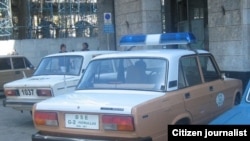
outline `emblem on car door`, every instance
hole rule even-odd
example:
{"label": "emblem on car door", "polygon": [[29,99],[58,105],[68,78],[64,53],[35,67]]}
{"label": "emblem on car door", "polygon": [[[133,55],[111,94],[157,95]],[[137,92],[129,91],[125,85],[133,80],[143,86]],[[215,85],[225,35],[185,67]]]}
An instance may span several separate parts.
{"label": "emblem on car door", "polygon": [[223,93],[218,93],[216,97],[216,103],[218,107],[222,106],[224,102],[224,100],[225,98]]}

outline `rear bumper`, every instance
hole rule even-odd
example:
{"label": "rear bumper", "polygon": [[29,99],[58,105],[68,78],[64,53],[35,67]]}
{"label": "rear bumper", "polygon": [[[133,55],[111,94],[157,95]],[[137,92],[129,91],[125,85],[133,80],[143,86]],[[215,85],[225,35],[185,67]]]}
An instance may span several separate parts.
{"label": "rear bumper", "polygon": [[31,111],[34,104],[40,101],[41,100],[25,100],[13,99],[15,100],[5,98],[4,100],[3,98],[3,105],[4,107],[8,107],[18,110],[22,111],[26,110],[27,111]]}
{"label": "rear bumper", "polygon": [[42,134],[38,132],[38,133],[32,135],[32,141],[152,141],[152,138],[148,137],[142,138],[98,138],[98,140],[95,136],[95,138],[91,137],[75,137],[65,136],[59,135],[61,136],[47,135],[42,135]]}

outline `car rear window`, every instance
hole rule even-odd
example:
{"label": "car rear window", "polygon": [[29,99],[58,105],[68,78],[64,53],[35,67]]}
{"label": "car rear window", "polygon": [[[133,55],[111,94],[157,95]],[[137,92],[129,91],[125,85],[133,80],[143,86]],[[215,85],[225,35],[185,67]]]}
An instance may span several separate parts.
{"label": "car rear window", "polygon": [[73,56],[56,56],[43,58],[40,63],[34,74],[35,76],[42,75],[80,75],[84,57],[76,55],[71,55]]}
{"label": "car rear window", "polygon": [[104,59],[96,60],[90,63],[88,67],[85,72],[83,77],[77,88],[78,89],[110,89],[137,90],[160,91],[164,91],[166,87],[165,81],[166,77],[167,64],[167,60],[160,58],[144,58],[126,58]]}

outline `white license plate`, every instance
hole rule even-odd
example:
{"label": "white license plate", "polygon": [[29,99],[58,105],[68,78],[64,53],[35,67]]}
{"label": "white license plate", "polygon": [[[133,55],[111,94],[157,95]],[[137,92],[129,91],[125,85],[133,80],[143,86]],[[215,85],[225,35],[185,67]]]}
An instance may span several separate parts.
{"label": "white license plate", "polygon": [[65,124],[66,128],[74,128],[91,129],[99,129],[99,116],[97,115],[78,114],[65,114]]}
{"label": "white license plate", "polygon": [[21,96],[35,96],[35,89],[19,89],[19,92]]}

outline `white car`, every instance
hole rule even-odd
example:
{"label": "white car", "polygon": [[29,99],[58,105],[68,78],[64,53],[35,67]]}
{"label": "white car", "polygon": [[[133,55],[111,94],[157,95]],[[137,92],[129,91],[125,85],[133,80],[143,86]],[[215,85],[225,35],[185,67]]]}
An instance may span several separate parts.
{"label": "white car", "polygon": [[59,53],[49,55],[42,58],[37,68],[34,73],[31,77],[21,79],[4,84],[4,93],[6,97],[3,101],[3,105],[6,107],[11,107],[17,110],[23,111],[27,110],[31,111],[33,104],[42,100],[55,96],[68,93],[74,90],[90,60],[94,57],[103,54],[109,53],[113,53],[116,51],[108,51],[102,50],[104,51],[86,51],[88,52],[79,51],[75,52]]}
{"label": "white car", "polygon": [[[242,84],[241,80],[231,78],[227,78],[222,75],[218,66],[212,54],[204,50],[179,47],[192,42],[194,37],[187,33],[166,33],[155,35],[129,35],[122,38],[121,45],[128,45],[128,44],[141,46],[160,45],[166,49],[154,49],[130,51],[124,51],[116,53],[98,56],[92,59],[85,71],[74,92],[69,94],[51,98],[35,104],[33,107],[33,119],[35,127],[39,132],[32,135],[32,141],[168,141],[168,125],[173,124],[206,124],[220,114],[239,103],[242,93]],[[171,49],[167,49],[170,43],[179,45],[171,45]]]}

